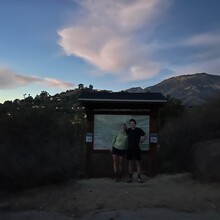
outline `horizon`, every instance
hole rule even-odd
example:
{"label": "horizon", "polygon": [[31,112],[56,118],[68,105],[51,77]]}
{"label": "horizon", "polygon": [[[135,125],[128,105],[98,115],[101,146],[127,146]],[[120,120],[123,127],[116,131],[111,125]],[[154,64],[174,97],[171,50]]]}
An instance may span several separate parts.
{"label": "horizon", "polygon": [[[104,90],[115,93],[128,90],[130,89],[141,88],[139,89],[144,89],[155,86],[167,80],[169,80],[176,77],[182,77],[186,76],[199,75],[203,74],[211,76],[216,76],[220,77],[220,75],[213,74],[202,72],[201,73],[185,74],[172,77],[165,79],[151,86],[150,86],[143,88],[139,86],[127,88],[124,90],[116,91],[108,90],[104,88],[101,89],[97,88],[93,88],[93,90],[95,90],[99,91]],[[64,92],[64,93],[70,91],[74,91],[79,89],[79,84],[76,88],[67,90],[66,91],[62,91],[55,94],[51,94],[47,93],[52,97],[56,95],[56,94],[60,94]],[[23,98],[19,99],[20,100],[25,100],[23,99],[28,98],[24,96],[30,95],[31,96],[30,94],[25,93],[24,95],[23,93]],[[83,83],[80,84],[83,84],[84,88],[90,88],[88,87],[92,84],[88,85],[84,85]],[[35,95],[35,97],[33,96],[31,97],[35,98],[38,94],[39,96],[41,92],[48,92],[46,91],[41,91],[40,93]],[[13,101],[18,98],[16,98],[12,100],[4,100],[7,101]],[[2,104],[5,102],[0,102],[0,104]]]}
{"label": "horizon", "polygon": [[33,98],[42,91],[46,91],[51,95],[74,89],[81,83],[87,87],[91,84],[95,89],[110,90],[115,92],[135,87],[145,88],[157,84],[166,79],[177,76],[204,72],[213,75],[220,75],[220,55],[219,51],[220,35],[220,15],[218,11],[220,0],[181,0],[177,1],[171,0],[122,0],[118,1],[86,0],[53,0],[44,0],[34,1],[23,0],[19,1],[13,0],[1,0],[0,16],[2,32],[0,36],[0,104],[7,100],[23,99],[23,94],[30,94]]}

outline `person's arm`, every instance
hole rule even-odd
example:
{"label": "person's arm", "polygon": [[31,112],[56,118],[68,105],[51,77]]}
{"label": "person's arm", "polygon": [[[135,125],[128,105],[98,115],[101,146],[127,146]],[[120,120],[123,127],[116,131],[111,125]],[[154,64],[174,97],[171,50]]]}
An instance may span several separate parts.
{"label": "person's arm", "polygon": [[140,141],[142,144],[147,138],[147,134],[143,135],[145,136],[141,136]]}
{"label": "person's arm", "polygon": [[145,133],[141,128],[141,135],[140,142],[143,143],[148,137],[147,138],[147,133]]}
{"label": "person's arm", "polygon": [[115,134],[112,141],[112,146],[110,150],[111,152],[113,148],[116,141],[117,135],[118,134]]}

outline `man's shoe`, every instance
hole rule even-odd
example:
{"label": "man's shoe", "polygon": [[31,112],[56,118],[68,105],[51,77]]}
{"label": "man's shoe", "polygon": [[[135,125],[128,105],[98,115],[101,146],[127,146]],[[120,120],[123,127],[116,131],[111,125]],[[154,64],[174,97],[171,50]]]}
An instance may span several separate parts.
{"label": "man's shoe", "polygon": [[118,182],[118,173],[117,172],[115,173],[114,182]]}
{"label": "man's shoe", "polygon": [[143,180],[140,178],[138,178],[137,181],[139,183],[143,183]]}

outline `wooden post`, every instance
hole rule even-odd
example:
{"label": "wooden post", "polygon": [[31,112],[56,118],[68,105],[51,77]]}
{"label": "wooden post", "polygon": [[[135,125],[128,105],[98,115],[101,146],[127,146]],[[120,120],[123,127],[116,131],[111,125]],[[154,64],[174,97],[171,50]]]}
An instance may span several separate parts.
{"label": "wooden post", "polygon": [[[149,176],[153,177],[157,175],[158,170],[158,166],[159,160],[158,162],[159,157],[158,152],[158,148],[157,143],[152,143],[150,139],[149,156]],[[150,116],[150,133],[156,133],[156,135],[158,131],[157,124],[158,109],[154,109],[156,108],[152,109]]]}
{"label": "wooden post", "polygon": [[87,142],[86,145],[86,174],[90,177],[94,176],[93,175],[92,161],[93,151],[94,131],[93,127],[94,128],[93,122],[94,124],[94,115],[92,109],[88,108],[87,109],[87,129],[86,133],[91,133],[92,135],[92,142]]}

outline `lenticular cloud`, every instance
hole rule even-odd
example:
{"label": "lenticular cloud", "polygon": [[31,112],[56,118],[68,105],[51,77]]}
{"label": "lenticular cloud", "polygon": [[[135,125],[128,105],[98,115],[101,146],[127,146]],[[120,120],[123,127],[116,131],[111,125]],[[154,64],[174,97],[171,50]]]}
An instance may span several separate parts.
{"label": "lenticular cloud", "polygon": [[77,19],[72,26],[60,29],[58,33],[60,37],[59,44],[63,49],[66,55],[79,57],[91,64],[103,73],[101,74],[109,73],[113,74],[122,80],[137,80],[146,79],[156,75],[161,68],[159,64],[152,60],[151,47],[145,42],[148,42],[162,12],[167,8],[169,0],[114,0],[110,1],[96,0],[84,0],[80,1],[75,1],[79,4],[80,8],[78,12],[81,19]]}
{"label": "lenticular cloud", "polygon": [[70,88],[74,86],[72,83],[70,83],[55,79],[51,78],[42,78],[33,76],[29,76],[18,74],[14,72],[11,70],[5,68],[1,68],[3,69],[0,69],[0,89],[4,89],[15,88],[29,85],[34,83],[38,83],[43,84],[50,87],[58,87],[64,89]]}

